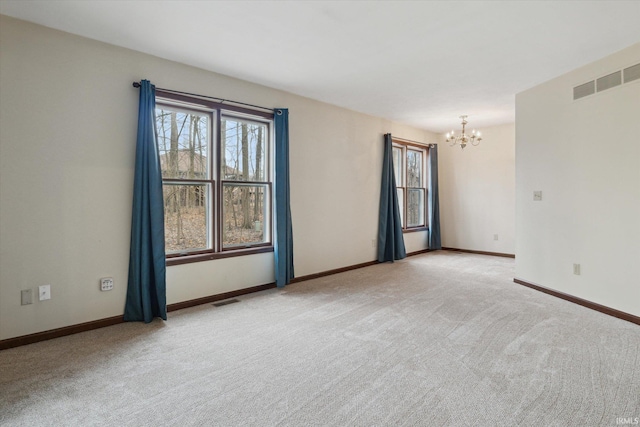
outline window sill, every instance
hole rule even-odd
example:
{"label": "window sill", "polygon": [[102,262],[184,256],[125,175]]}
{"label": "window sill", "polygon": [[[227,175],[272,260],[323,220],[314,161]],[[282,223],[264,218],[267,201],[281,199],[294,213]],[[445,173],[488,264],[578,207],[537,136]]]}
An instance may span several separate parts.
{"label": "window sill", "polygon": [[168,258],[166,258],[166,266],[171,266],[206,261],[234,257],[263,253],[272,252],[275,250],[271,245],[266,247],[258,247],[245,249],[231,250],[221,252],[198,254],[179,256]]}
{"label": "window sill", "polygon": [[427,231],[430,229],[427,227],[417,227],[415,228],[403,229],[403,234],[406,233],[419,232],[423,231]]}

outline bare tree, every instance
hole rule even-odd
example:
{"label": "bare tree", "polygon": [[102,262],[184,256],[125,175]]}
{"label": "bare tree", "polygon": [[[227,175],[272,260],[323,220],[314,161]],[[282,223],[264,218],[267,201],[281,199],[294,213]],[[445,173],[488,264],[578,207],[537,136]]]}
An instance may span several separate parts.
{"label": "bare tree", "polygon": [[[242,123],[241,129],[242,139],[241,138],[242,146],[242,172],[243,180],[247,182],[250,178],[249,173],[249,149],[248,126],[246,123]],[[241,191],[241,200],[243,220],[243,228],[249,229],[252,228],[252,221],[249,213],[250,209],[250,188],[246,186],[242,186]]]}
{"label": "bare tree", "polygon": [[[257,129],[256,153],[255,180],[257,181],[261,181],[264,179],[261,175],[262,149],[263,126],[258,126]],[[258,189],[256,187],[256,195],[254,203],[254,221],[260,221],[261,199],[257,194]]]}

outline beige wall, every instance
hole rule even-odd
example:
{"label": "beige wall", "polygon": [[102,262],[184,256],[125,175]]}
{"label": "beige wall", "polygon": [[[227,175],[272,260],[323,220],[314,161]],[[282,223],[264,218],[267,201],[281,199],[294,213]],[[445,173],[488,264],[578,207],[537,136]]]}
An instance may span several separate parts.
{"label": "beige wall", "polygon": [[[640,312],[640,81],[631,82],[575,101],[571,97],[573,87],[640,62],[640,43],[631,47],[519,94],[516,98],[517,136],[516,163],[516,228],[517,232],[516,255],[516,276],[520,279],[572,295],[638,316]],[[581,263],[581,275],[573,275],[573,263]],[[542,201],[533,201],[533,191],[542,191]]]}
{"label": "beige wall", "polygon": [[[377,252],[371,241],[376,238],[383,134],[390,131],[394,136],[427,143],[436,138],[428,132],[169,61],[30,24],[2,16],[0,23],[0,310],[0,340],[122,314],[126,289],[138,92],[130,83],[146,78],[161,87],[228,98],[259,105],[290,108],[290,130],[291,192],[296,276],[301,276],[374,260]],[[273,257],[271,253],[178,266],[168,267],[168,304],[272,282],[273,278]],[[52,300],[20,306],[20,290],[51,283]],[[426,233],[413,233],[407,236],[408,252],[426,248]],[[100,293],[97,280],[105,276],[114,276],[115,290]]]}
{"label": "beige wall", "polygon": [[[483,140],[478,146],[467,146],[464,150],[457,146],[450,147],[447,143],[441,143],[438,150],[440,189],[440,214],[443,246],[461,249],[502,253],[515,254],[515,124],[481,128]],[[445,135],[440,135],[441,142],[445,140]],[[498,241],[493,237],[498,234]],[[469,125],[473,125],[471,117]]]}

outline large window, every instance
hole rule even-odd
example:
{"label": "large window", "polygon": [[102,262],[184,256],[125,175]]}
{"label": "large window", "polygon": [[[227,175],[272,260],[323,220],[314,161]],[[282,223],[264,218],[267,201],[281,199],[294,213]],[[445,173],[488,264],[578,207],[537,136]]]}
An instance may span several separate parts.
{"label": "large window", "polygon": [[271,250],[271,196],[272,192],[271,149],[272,115],[249,111],[239,108],[231,110],[226,106],[195,99],[188,103],[182,96],[178,99],[159,98],[156,102],[156,123],[163,183],[167,264],[175,264]]}
{"label": "large window", "polygon": [[393,145],[393,157],[394,169],[402,227],[404,231],[415,231],[425,229],[427,225],[426,216],[426,162],[427,148],[417,144],[411,144],[394,140]]}

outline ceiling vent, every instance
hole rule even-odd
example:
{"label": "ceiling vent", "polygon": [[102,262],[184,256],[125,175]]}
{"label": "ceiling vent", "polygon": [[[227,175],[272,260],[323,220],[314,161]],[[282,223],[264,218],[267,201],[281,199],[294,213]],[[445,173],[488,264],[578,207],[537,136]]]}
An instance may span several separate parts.
{"label": "ceiling vent", "polygon": [[603,77],[597,79],[596,81],[597,91],[600,92],[622,84],[622,75],[621,71],[618,71]]}
{"label": "ceiling vent", "polygon": [[595,81],[590,81],[590,82],[583,84],[573,88],[573,99],[576,100],[595,93]]}
{"label": "ceiling vent", "polygon": [[615,72],[580,85],[573,88],[573,100],[577,100],[584,97],[591,95],[597,92],[601,92],[608,89],[627,83],[640,79],[640,64],[637,64]]}
{"label": "ceiling vent", "polygon": [[624,76],[624,83],[627,83],[635,80],[640,79],[640,63],[635,65],[627,68],[623,70]]}

